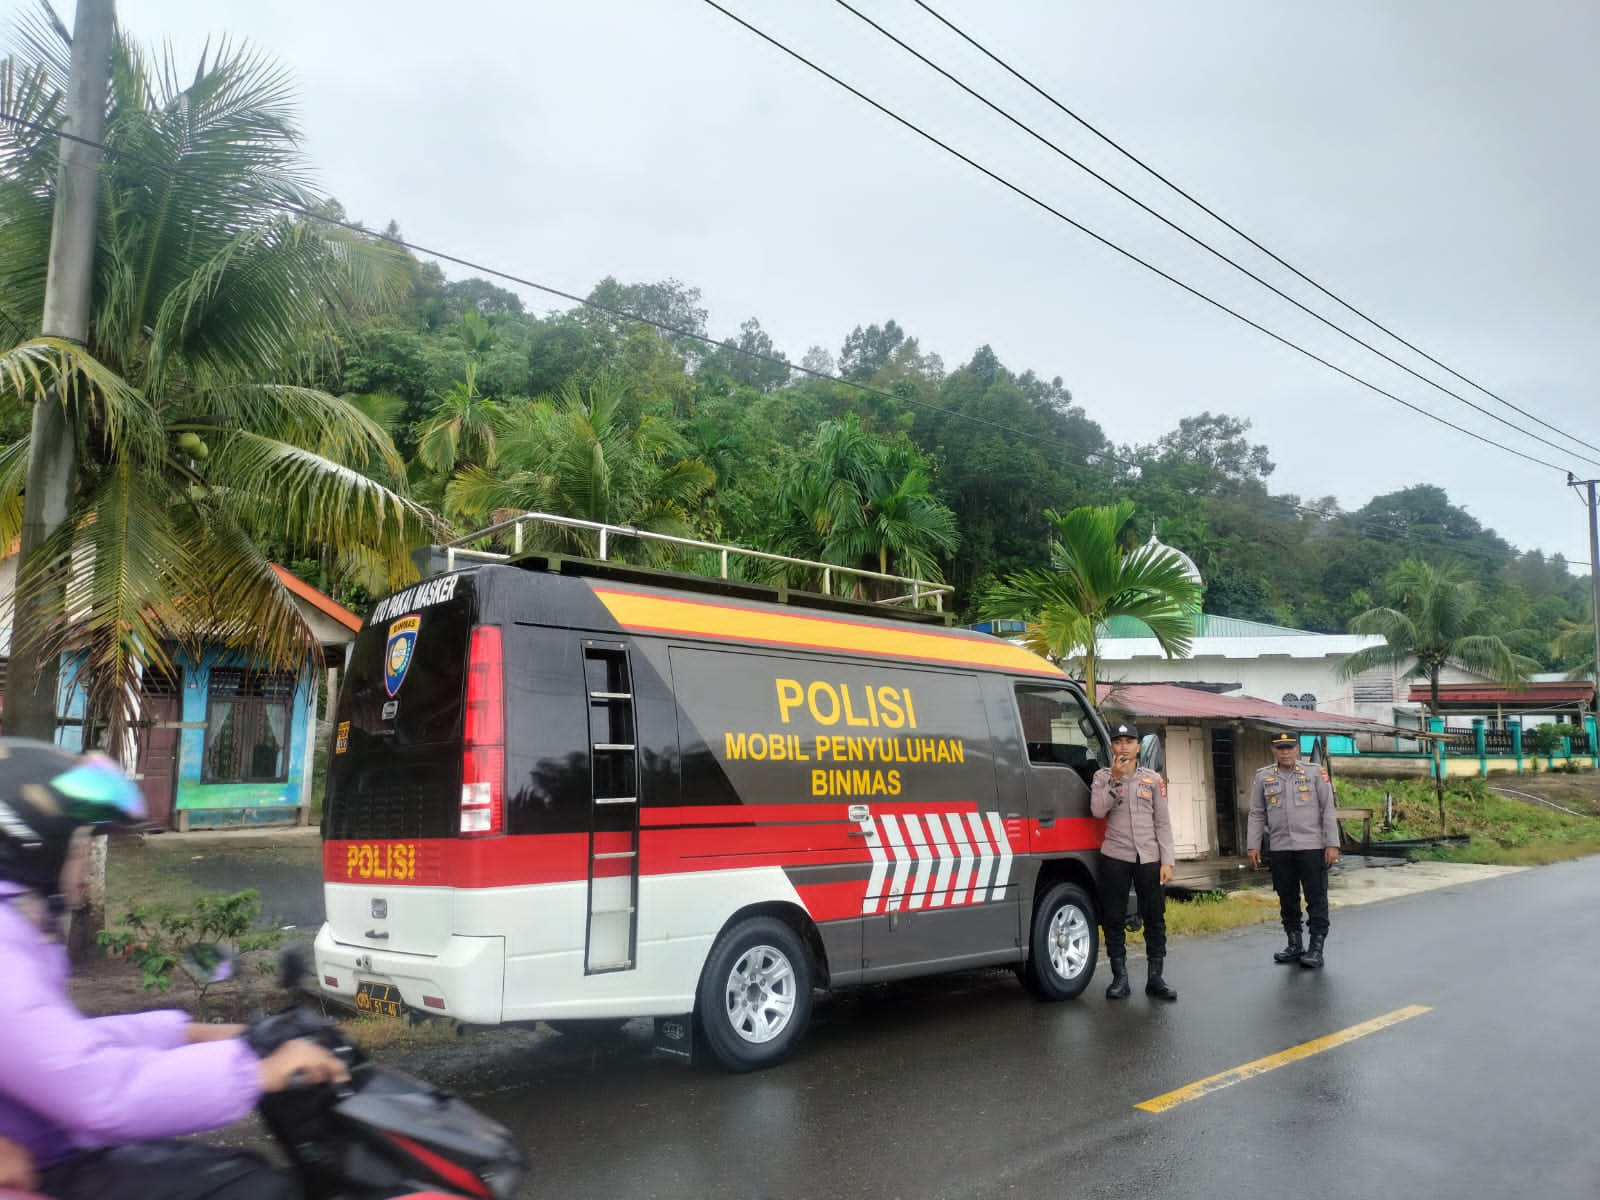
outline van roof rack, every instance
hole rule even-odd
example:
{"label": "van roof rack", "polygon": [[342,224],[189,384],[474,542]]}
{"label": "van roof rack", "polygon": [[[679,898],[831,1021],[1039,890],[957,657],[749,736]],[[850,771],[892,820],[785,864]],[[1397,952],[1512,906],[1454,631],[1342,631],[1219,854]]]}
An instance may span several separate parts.
{"label": "van roof rack", "polygon": [[[946,624],[953,620],[943,602],[955,589],[950,585],[645,530],[531,511],[515,516],[431,550],[427,565],[438,570],[453,570],[470,562],[514,562],[531,568],[590,575],[814,607]],[[657,569],[615,561],[616,543],[627,539],[669,545],[708,556],[707,563],[716,573]],[[523,546],[551,528],[596,533],[598,551],[594,558]],[[822,591],[814,592],[736,577],[732,572],[745,562],[764,565],[766,570],[781,577],[786,566],[806,571],[821,579]],[[870,583],[888,586],[891,595],[877,600],[835,595],[835,586]],[[495,536],[511,543],[510,553],[474,548],[471,544]]]}

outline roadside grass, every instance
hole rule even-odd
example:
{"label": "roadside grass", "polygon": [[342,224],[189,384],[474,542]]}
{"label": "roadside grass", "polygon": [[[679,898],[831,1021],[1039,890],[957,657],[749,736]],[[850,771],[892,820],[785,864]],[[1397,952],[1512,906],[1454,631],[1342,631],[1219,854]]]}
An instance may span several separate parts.
{"label": "roadside grass", "polygon": [[434,1018],[414,1023],[403,1017],[389,1017],[363,1014],[348,1017],[339,1022],[341,1027],[368,1052],[382,1051],[408,1051],[430,1046],[454,1044],[464,1033],[463,1027],[456,1021],[445,1018]]}
{"label": "roadside grass", "polygon": [[[1169,937],[1178,937],[1209,934],[1275,920],[1278,915],[1278,902],[1274,896],[1256,891],[1225,892],[1212,891],[1199,893],[1186,900],[1169,897],[1165,909],[1166,924]],[[1128,932],[1128,942],[1143,945],[1143,933]]]}
{"label": "roadside grass", "polygon": [[[203,888],[192,882],[184,871],[174,869],[174,851],[167,847],[155,847],[139,837],[119,837],[112,840],[109,847],[106,877],[106,914],[110,923],[120,921],[122,914],[136,906],[151,908],[189,908],[201,895],[214,894],[214,889]],[[184,835],[170,834],[162,837],[180,837]]]}
{"label": "roadside grass", "polygon": [[[1532,781],[1470,779],[1447,781],[1444,799],[1444,834],[1469,837],[1467,845],[1422,847],[1410,854],[1416,860],[1505,865],[1535,865],[1600,853],[1600,821],[1594,816],[1576,816],[1533,803],[1498,795],[1490,789],[1496,783],[1533,791]],[[1437,796],[1430,780],[1410,780],[1364,785],[1345,779],[1340,785],[1341,804],[1374,809],[1373,841],[1428,839],[1441,834]],[[1600,801],[1600,775],[1590,772],[1562,780],[1565,807],[1593,809]],[[1386,829],[1381,823],[1386,793],[1393,798],[1393,822]]]}
{"label": "roadside grass", "polygon": [[1493,772],[1486,783],[1492,789],[1502,789],[1506,792],[1530,794],[1574,810],[1600,816],[1600,772],[1590,769],[1566,770],[1559,768],[1553,771],[1521,775],[1508,772]]}

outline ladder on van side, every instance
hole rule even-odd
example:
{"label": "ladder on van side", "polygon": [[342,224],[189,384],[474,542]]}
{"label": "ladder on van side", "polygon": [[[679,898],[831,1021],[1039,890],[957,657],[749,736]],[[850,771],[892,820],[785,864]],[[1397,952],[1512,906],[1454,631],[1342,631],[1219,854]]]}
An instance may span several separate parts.
{"label": "ladder on van side", "polygon": [[639,764],[633,688],[627,648],[620,643],[584,641],[584,682],[587,690],[591,780],[591,804],[585,973],[590,974],[628,970],[636,966],[639,877]]}

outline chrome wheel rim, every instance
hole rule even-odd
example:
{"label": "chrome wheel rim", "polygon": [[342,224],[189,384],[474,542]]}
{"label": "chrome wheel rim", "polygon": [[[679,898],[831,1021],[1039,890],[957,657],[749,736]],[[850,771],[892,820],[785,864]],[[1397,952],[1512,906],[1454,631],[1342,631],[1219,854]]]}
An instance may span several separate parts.
{"label": "chrome wheel rim", "polygon": [[1088,966],[1091,944],[1091,929],[1086,915],[1077,906],[1068,904],[1058,909],[1052,917],[1048,935],[1049,958],[1053,971],[1063,979],[1074,979]]}
{"label": "chrome wheel rim", "polygon": [[729,1026],[744,1041],[751,1044],[764,1044],[781,1035],[792,1019],[796,1002],[796,977],[793,965],[783,952],[769,945],[756,945],[745,950],[732,965],[725,986],[725,1008]]}

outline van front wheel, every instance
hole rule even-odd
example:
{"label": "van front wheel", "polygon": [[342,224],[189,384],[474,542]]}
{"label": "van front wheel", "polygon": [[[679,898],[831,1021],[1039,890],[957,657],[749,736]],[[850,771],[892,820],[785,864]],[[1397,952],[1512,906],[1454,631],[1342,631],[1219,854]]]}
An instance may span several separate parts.
{"label": "van front wheel", "polygon": [[808,1026],[812,1005],[812,973],[809,955],[799,936],[786,923],[771,917],[751,917],[729,928],[717,939],[705,964],[698,989],[697,1010],[705,1042],[718,1062],[728,1070],[742,1072],[778,1064],[791,1054]]}
{"label": "van front wheel", "polygon": [[1098,932],[1094,908],[1082,889],[1072,883],[1058,883],[1049,890],[1035,909],[1028,960],[1024,973],[1024,982],[1040,999],[1063,1000],[1075,997],[1086,988],[1093,974],[1098,951]]}

